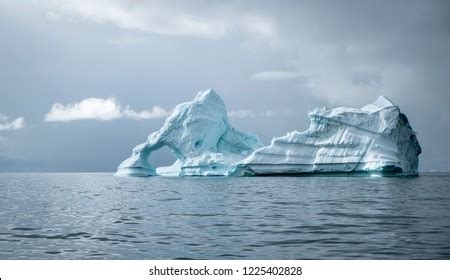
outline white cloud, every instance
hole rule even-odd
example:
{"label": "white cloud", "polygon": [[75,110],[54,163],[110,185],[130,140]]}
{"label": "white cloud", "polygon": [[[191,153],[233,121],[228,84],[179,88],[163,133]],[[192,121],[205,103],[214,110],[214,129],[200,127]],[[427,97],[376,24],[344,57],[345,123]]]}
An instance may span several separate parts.
{"label": "white cloud", "polygon": [[233,34],[244,34],[251,37],[266,39],[272,45],[277,45],[279,41],[278,26],[273,18],[234,8],[227,8],[223,5],[200,4],[198,6],[191,2],[151,1],[100,0],[67,0],[63,1],[45,1],[48,11],[45,17],[52,19],[63,16],[71,20],[75,18],[87,20],[101,24],[111,24],[123,29],[153,34],[177,36],[186,36],[210,39],[220,39]]}
{"label": "white cloud", "polygon": [[128,107],[124,110],[122,111],[123,117],[140,120],[138,119],[153,119],[162,118],[170,115],[172,113],[169,111],[167,111],[163,108],[159,106],[155,106],[149,111],[145,111],[145,110],[138,112],[132,110]]}
{"label": "white cloud", "polygon": [[284,116],[288,116],[295,115],[295,111],[288,109],[282,109],[268,110],[260,112],[255,112],[251,110],[247,109],[244,109],[240,110],[232,111],[228,112],[228,116],[231,118],[252,118],[265,117]]}
{"label": "white cloud", "polygon": [[45,122],[63,122],[79,120],[95,120],[108,121],[123,118],[127,118],[139,120],[144,119],[152,119],[161,118],[170,115],[170,112],[158,106],[154,106],[149,112],[145,110],[137,112],[127,106],[124,110],[118,101],[113,98],[104,99],[98,98],[88,98],[76,103],[69,104],[65,106],[59,103],[55,103],[45,117]]}
{"label": "white cloud", "polygon": [[261,72],[255,73],[250,76],[250,80],[263,81],[271,81],[275,80],[276,81],[285,80],[289,80],[298,79],[303,77],[299,72],[283,71],[264,71],[266,72]]}
{"label": "white cloud", "polygon": [[0,115],[0,131],[7,130],[17,130],[22,129],[25,125],[25,121],[23,117],[20,117],[12,121],[8,121],[8,117],[4,116],[5,115]]}

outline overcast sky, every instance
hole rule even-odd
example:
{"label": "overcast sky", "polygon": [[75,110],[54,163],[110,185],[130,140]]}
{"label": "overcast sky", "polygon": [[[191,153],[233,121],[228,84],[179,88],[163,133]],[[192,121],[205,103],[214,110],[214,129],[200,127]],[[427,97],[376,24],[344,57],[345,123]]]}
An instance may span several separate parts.
{"label": "overcast sky", "polygon": [[[267,144],[273,136],[281,136],[292,130],[304,130],[309,126],[308,111],[316,107],[350,106],[359,107],[373,101],[382,94],[390,98],[407,115],[423,149],[420,161],[420,170],[450,171],[450,1],[164,1],[111,0],[35,1],[0,1],[0,171],[112,171],[128,156],[135,145],[144,142],[149,133],[158,129],[176,104],[191,100],[199,90],[214,88],[223,98],[229,110],[231,123],[238,128],[255,133]],[[165,150],[153,154],[151,160],[155,166],[172,163],[173,157]]]}

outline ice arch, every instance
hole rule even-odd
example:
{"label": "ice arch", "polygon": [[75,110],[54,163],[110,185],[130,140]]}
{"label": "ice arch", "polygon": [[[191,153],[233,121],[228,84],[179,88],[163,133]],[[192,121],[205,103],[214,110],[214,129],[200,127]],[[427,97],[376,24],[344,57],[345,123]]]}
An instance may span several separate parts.
{"label": "ice arch", "polygon": [[[126,159],[118,168],[117,175],[137,176],[170,175],[178,176],[183,175],[228,175],[231,164],[243,159],[256,149],[263,146],[257,136],[237,130],[229,124],[226,107],[220,96],[211,89],[199,92],[193,101],[180,104],[175,108],[173,113],[165,122],[161,129],[150,134],[147,141],[135,147],[130,158]],[[148,159],[151,153],[165,146],[168,147],[178,159],[171,167],[165,167],[156,169],[149,163]]]}

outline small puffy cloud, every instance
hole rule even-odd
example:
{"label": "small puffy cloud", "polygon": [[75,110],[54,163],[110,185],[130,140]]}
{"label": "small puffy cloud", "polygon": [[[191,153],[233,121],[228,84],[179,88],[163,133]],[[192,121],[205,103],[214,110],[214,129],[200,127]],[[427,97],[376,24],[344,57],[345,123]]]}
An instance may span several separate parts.
{"label": "small puffy cloud", "polygon": [[89,98],[85,99],[78,103],[69,104],[65,106],[59,103],[54,104],[49,112],[45,115],[45,121],[49,122],[56,121],[63,121],[86,120],[90,119],[103,120],[103,121],[116,119],[121,117],[121,107],[119,103],[113,98],[104,99],[96,98]]}
{"label": "small puffy cloud", "polygon": [[139,120],[144,119],[152,119],[161,118],[170,115],[170,112],[158,106],[154,106],[152,110],[134,111],[128,105],[124,110],[118,101],[113,98],[104,99],[98,98],[88,98],[76,103],[69,104],[65,106],[59,103],[55,103],[45,117],[45,122],[63,122],[79,120],[95,120],[108,121],[122,118],[126,118]]}
{"label": "small puffy cloud", "polygon": [[284,71],[267,71],[265,72],[261,72],[255,73],[250,76],[250,80],[261,81],[271,81],[276,80],[274,81],[285,80],[290,80],[302,78],[304,77],[298,72]]}
{"label": "small puffy cloud", "polygon": [[7,130],[17,130],[22,129],[25,125],[25,121],[23,117],[20,117],[12,121],[9,121],[7,116],[1,115],[0,116],[0,131]]}

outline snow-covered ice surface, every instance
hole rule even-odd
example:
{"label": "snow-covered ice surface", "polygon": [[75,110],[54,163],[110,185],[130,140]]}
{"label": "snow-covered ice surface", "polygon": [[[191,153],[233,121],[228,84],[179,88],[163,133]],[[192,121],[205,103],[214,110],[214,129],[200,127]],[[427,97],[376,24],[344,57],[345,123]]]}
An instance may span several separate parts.
{"label": "snow-covered ice surface", "polygon": [[[303,132],[293,131],[282,137],[274,138],[269,146],[263,146],[257,136],[239,131],[230,126],[225,105],[219,95],[212,90],[199,92],[193,101],[178,105],[159,131],[150,134],[146,142],[135,147],[131,156],[120,165],[116,174],[128,176],[243,176],[293,174],[304,175],[324,174],[337,175],[417,175],[418,159],[421,149],[415,134],[406,117],[392,102],[382,96],[373,103],[359,109],[342,107],[331,109],[316,109],[309,113],[311,124],[308,130]],[[165,146],[169,148],[178,159],[172,166],[155,169],[148,161],[150,153]]]}
{"label": "snow-covered ice surface", "polygon": [[[179,104],[165,122],[161,129],[149,135],[147,142],[134,147],[131,157],[127,159],[119,166],[117,175],[140,176],[162,175],[171,176],[195,176],[228,175],[232,166],[246,157],[256,149],[263,146],[258,137],[251,134],[242,132],[230,126],[225,105],[220,96],[211,89],[199,92],[193,101]],[[155,169],[148,161],[150,154],[166,145],[178,159],[172,166]]]}

